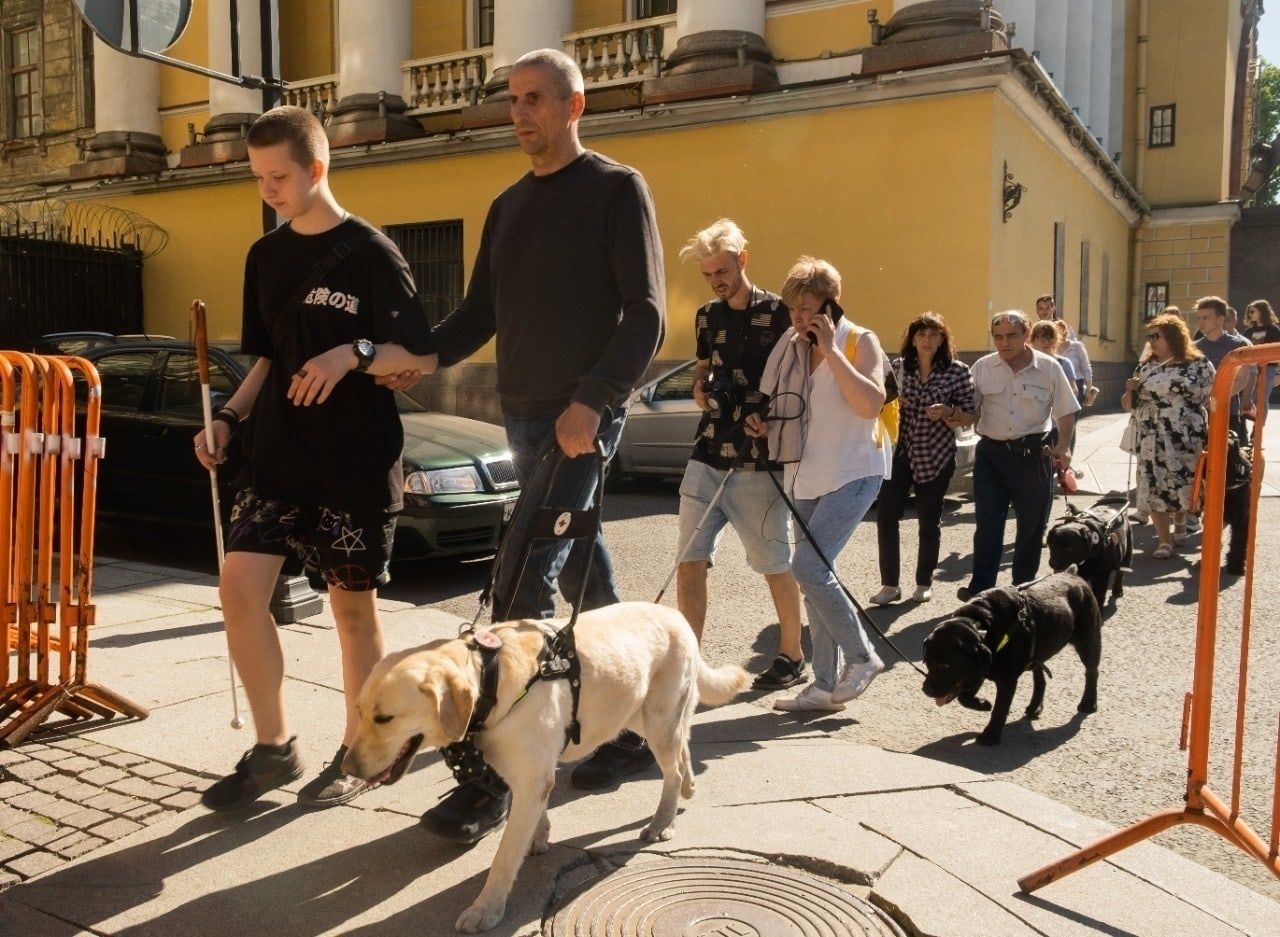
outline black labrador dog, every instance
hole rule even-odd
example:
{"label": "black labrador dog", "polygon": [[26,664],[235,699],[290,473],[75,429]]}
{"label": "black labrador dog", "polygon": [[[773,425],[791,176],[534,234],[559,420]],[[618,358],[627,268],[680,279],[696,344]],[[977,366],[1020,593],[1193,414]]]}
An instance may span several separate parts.
{"label": "black labrador dog", "polygon": [[1086,669],[1085,690],[1077,708],[1082,713],[1096,712],[1097,679],[1101,653],[1101,613],[1092,589],[1073,569],[1044,578],[1024,587],[998,587],[979,594],[938,625],[923,643],[923,658],[928,672],[922,690],[941,706],[957,699],[966,707],[985,711],[993,707],[976,695],[984,680],[990,679],[996,684],[996,699],[988,725],[976,741],[984,745],[999,744],[1020,675],[1030,669],[1033,674],[1033,694],[1025,713],[1029,720],[1040,716],[1046,683],[1046,662],[1069,643],[1075,648]]}
{"label": "black labrador dog", "polygon": [[1132,563],[1133,549],[1131,528],[1125,512],[1126,500],[1103,499],[1083,511],[1068,505],[1068,513],[1049,529],[1046,540],[1049,551],[1049,567],[1056,572],[1061,572],[1074,565],[1081,577],[1088,581],[1100,607],[1105,605],[1109,584],[1113,601],[1123,595],[1123,573]]}

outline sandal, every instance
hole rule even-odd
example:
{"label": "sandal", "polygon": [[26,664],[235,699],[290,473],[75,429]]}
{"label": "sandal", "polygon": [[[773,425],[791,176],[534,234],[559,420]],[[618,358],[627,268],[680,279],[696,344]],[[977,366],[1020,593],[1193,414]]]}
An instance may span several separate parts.
{"label": "sandal", "polygon": [[1153,559],[1165,560],[1172,557],[1174,553],[1174,545],[1170,543],[1162,543],[1156,547],[1152,554]]}
{"label": "sandal", "polygon": [[752,684],[754,689],[769,691],[788,688],[804,681],[804,659],[796,661],[780,653],[774,660],[768,669],[757,675]]}

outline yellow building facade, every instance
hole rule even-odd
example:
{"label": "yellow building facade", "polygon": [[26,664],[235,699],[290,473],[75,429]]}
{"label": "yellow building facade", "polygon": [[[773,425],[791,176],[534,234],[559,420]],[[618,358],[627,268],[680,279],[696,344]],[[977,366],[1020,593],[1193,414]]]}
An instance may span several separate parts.
{"label": "yellow building facade", "polygon": [[[929,308],[946,316],[966,353],[987,351],[989,314],[1007,308],[1030,308],[1038,294],[1052,291],[1095,362],[1104,392],[1117,387],[1135,359],[1156,283],[1165,303],[1226,291],[1226,255],[1247,139],[1241,140],[1239,77],[1249,66],[1256,9],[1215,0],[1100,0],[1092,5],[1093,44],[1064,44],[1057,75],[1048,72],[1061,7],[1029,0],[873,0],[687,0],[655,7],[640,0],[387,0],[397,23],[353,22],[351,10],[323,0],[281,0],[279,49],[287,100],[309,106],[330,122],[333,190],[345,208],[392,231],[458,224],[461,283],[469,275],[489,202],[529,167],[501,120],[501,76],[515,55],[555,39],[585,65],[589,105],[580,130],[587,146],[641,170],[653,191],[666,259],[668,330],[660,360],[682,360],[693,353],[693,312],[708,296],[696,268],[678,261],[678,248],[695,230],[726,214],[741,223],[751,242],[751,278],[775,290],[798,254],[828,258],[844,273],[846,310],[894,348],[911,316]],[[154,127],[168,155],[165,165],[145,174],[95,171],[94,165],[51,169],[48,178],[4,191],[6,200],[95,200],[132,212],[168,233],[167,246],[143,265],[146,330],[185,336],[190,301],[207,301],[213,337],[238,338],[244,254],[262,230],[260,205],[247,165],[231,144],[214,146],[218,92],[205,77],[145,63],[159,72]],[[491,348],[438,383],[433,402],[447,410],[479,412],[467,403],[492,385]],[[209,38],[218,0],[196,0],[192,22],[170,55],[200,65],[220,64]],[[1153,107],[1173,106],[1173,144],[1152,136]],[[380,76],[351,52],[390,43]],[[1070,88],[1092,101],[1087,115],[1065,96]]]}

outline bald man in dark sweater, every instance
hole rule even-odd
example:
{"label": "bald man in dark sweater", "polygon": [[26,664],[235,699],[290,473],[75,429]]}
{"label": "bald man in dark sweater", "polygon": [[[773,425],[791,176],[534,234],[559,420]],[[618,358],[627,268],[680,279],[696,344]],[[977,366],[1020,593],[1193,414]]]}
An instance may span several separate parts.
{"label": "bald man in dark sweater", "polygon": [[[598,437],[611,458],[625,419],[624,403],[647,370],[665,334],[665,283],[661,247],[651,195],[640,173],[581,146],[577,131],[585,100],[581,75],[574,61],[557,50],[538,50],[518,59],[509,76],[512,118],[518,141],[533,168],[491,203],[464,303],[432,331],[439,355],[424,356],[414,369],[425,373],[463,361],[496,336],[498,394],[521,485],[527,484],[540,456],[554,443],[570,458],[593,453]],[[526,566],[514,587],[495,582],[494,621],[553,617],[555,583],[572,603],[583,590],[583,611],[618,602],[612,563],[599,530],[590,569],[586,549],[560,540],[532,542]],[[422,817],[424,825],[442,838],[465,843],[476,842],[502,822],[509,808],[509,790],[491,769],[483,779],[467,781]],[[642,738],[626,732],[574,771],[574,782],[583,787],[602,787],[653,762]],[[594,501],[595,459],[571,458],[562,465],[550,505],[585,509]],[[510,534],[519,548],[522,531]]]}

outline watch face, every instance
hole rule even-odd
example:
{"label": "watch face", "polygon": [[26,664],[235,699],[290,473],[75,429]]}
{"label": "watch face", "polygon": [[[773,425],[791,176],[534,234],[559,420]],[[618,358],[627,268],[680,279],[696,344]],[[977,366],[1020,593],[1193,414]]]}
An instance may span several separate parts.
{"label": "watch face", "polygon": [[362,357],[373,357],[375,353],[375,347],[371,340],[365,339],[359,339],[356,343],[356,353]]}

